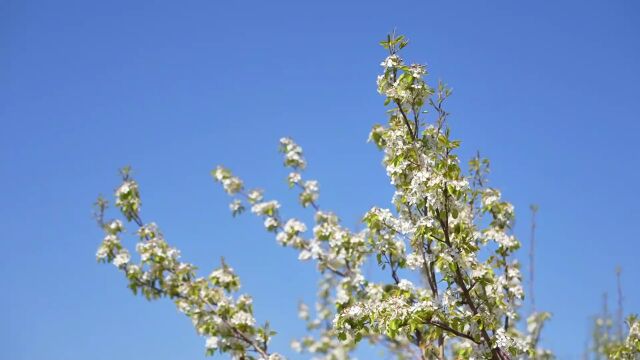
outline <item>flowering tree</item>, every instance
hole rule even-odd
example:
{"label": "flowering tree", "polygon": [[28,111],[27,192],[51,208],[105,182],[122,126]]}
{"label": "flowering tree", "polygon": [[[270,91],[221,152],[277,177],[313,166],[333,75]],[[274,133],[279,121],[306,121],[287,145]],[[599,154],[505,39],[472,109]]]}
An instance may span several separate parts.
{"label": "flowering tree", "polygon": [[611,334],[611,328],[612,322],[610,317],[605,315],[594,320],[593,342],[592,354],[594,359],[640,359],[640,319],[635,315],[630,315],[626,320],[625,324],[620,324],[621,328],[626,324],[626,336],[621,333],[615,334]]}
{"label": "flowering tree", "polygon": [[[618,306],[616,320],[612,317],[608,310],[607,294],[605,293],[603,297],[603,306],[602,313],[594,318],[593,325],[590,353],[585,354],[586,359],[590,358],[595,360],[611,358],[612,359],[640,359],[640,320],[637,315],[629,315],[624,322],[623,317],[621,277],[621,268],[616,269],[617,284]],[[616,329],[613,331],[614,324]]]}
{"label": "flowering tree", "polygon": [[[234,217],[248,210],[264,221],[265,230],[274,235],[278,244],[296,249],[300,260],[314,263],[320,274],[315,312],[301,304],[299,317],[306,322],[309,333],[292,343],[293,350],[310,353],[316,359],[347,359],[363,338],[382,347],[399,359],[505,359],[518,358],[545,359],[554,357],[550,352],[538,347],[542,325],[551,316],[544,312],[530,314],[525,329],[518,330],[519,308],[524,297],[519,264],[512,256],[521,245],[513,234],[514,207],[501,198],[500,192],[487,184],[489,161],[478,156],[472,159],[465,172],[455,151],[461,143],[451,138],[444,104],[452,91],[440,82],[434,89],[425,82],[426,68],[422,65],[405,63],[398,53],[408,44],[403,36],[390,35],[381,44],[388,53],[377,81],[379,93],[385,97],[389,117],[387,124],[374,126],[368,138],[383,152],[383,164],[395,190],[391,209],[374,207],[363,216],[364,230],[354,231],[342,225],[337,215],[319,206],[319,182],[302,177],[307,164],[301,147],[288,137],[279,140],[285,167],[290,169],[288,185],[299,192],[300,205],[315,213],[315,224],[310,226],[294,218],[286,217],[278,200],[267,200],[262,190],[248,187],[227,168],[220,166],[211,172],[213,177],[232,198],[230,209]],[[198,333],[206,337],[206,354],[227,353],[237,359],[283,359],[269,348],[269,340],[274,334],[267,323],[259,326],[253,316],[251,296],[237,294],[241,283],[231,267],[224,262],[207,277],[198,276],[194,266],[181,260],[179,251],[168,244],[156,224],[143,221],[140,213],[141,201],[138,185],[127,168],[121,172],[122,183],[115,192],[115,204],[125,220],[137,229],[136,261],[120,240],[125,236],[123,220],[105,220],[106,200],[97,201],[97,220],[106,235],[97,253],[98,261],[113,263],[127,278],[129,289],[150,299],[169,298],[191,319]],[[368,262],[375,262],[388,276],[388,282],[377,282],[363,276],[362,268]]]}

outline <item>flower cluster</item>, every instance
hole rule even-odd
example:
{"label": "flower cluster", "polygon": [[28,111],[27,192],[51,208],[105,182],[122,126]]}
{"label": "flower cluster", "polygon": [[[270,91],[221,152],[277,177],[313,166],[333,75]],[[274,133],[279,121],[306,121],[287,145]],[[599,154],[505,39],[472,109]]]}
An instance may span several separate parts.
{"label": "flower cluster", "polygon": [[243,182],[239,178],[232,176],[229,170],[219,166],[211,172],[214,179],[222,184],[224,189],[228,194],[232,195],[237,193],[243,190]]}
{"label": "flower cluster", "polygon": [[141,205],[138,188],[136,183],[129,179],[129,169],[123,170],[124,178],[123,182],[115,192],[116,204],[128,221],[134,219]]}
{"label": "flower cluster", "polygon": [[[191,319],[198,333],[206,338],[206,353],[211,354],[217,351],[230,354],[237,359],[267,359],[272,360],[283,359],[278,353],[268,353],[267,344],[274,333],[266,326],[257,326],[253,315],[252,300],[248,295],[235,295],[240,287],[240,279],[223,260],[221,267],[212,271],[208,277],[197,277],[195,266],[181,260],[180,251],[168,244],[157,226],[153,223],[144,224],[140,217],[140,200],[137,182],[130,178],[128,170],[123,177],[123,183],[116,191],[116,205],[127,220],[132,221],[137,227],[137,242],[134,248],[139,256],[135,261],[121,240],[125,230],[121,220],[104,221],[105,201],[100,202],[99,226],[103,229],[105,236],[96,254],[98,261],[111,263],[121,270],[128,281],[128,286],[135,294],[140,293],[148,299],[170,298],[179,310]],[[232,194],[243,188],[236,178],[232,177],[226,170],[218,169],[215,175]]]}
{"label": "flower cluster", "polygon": [[427,72],[425,66],[419,64],[405,65],[404,61],[398,54],[396,50],[405,47],[408,42],[401,36],[397,38],[389,38],[387,42],[382,45],[390,51],[389,55],[381,64],[384,70],[383,74],[379,75],[377,79],[378,91],[387,97],[388,101],[414,106],[422,106],[426,98],[433,93],[433,90],[427,85],[423,79]]}
{"label": "flower cluster", "polygon": [[[315,211],[314,224],[309,235],[305,236],[308,229],[306,224],[295,218],[284,219],[280,213],[280,203],[273,200],[266,201],[261,198],[258,202],[252,202],[250,194],[240,190],[230,204],[237,207],[244,207],[244,201],[251,203],[251,212],[263,219],[265,229],[276,234],[276,241],[281,245],[293,248],[298,251],[298,259],[302,261],[315,261],[319,270],[326,275],[322,278],[316,306],[316,315],[314,319],[307,318],[309,330],[318,332],[317,337],[307,336],[293,343],[294,349],[307,351],[328,359],[345,359],[356,344],[343,344],[338,338],[336,329],[331,328],[330,324],[336,313],[337,306],[343,306],[360,293],[364,284],[364,279],[360,272],[360,268],[370,250],[366,243],[365,233],[354,233],[340,225],[339,218],[332,212],[321,210],[317,202],[319,197],[319,183],[315,180],[305,180],[301,173],[307,164],[301,147],[290,138],[283,138],[280,142],[280,149],[284,156],[284,165],[294,170],[286,177],[289,185],[300,190],[298,197],[300,204],[303,208],[312,207]],[[319,325],[326,322],[325,328]]]}
{"label": "flower cluster", "polygon": [[297,170],[303,170],[306,166],[306,162],[303,156],[302,152],[302,148],[297,144],[290,138],[285,137],[285,138],[280,139],[280,150],[284,155],[284,162],[285,166],[291,167]]}
{"label": "flower cluster", "polygon": [[[627,317],[626,324],[622,324],[619,320],[619,329],[618,334],[611,334],[611,328],[614,323],[609,314],[605,313],[595,319],[593,334],[592,350],[596,358],[605,358],[617,360],[635,360],[640,358],[640,320],[637,315],[631,315]],[[622,332],[623,325],[626,325],[626,334]]]}

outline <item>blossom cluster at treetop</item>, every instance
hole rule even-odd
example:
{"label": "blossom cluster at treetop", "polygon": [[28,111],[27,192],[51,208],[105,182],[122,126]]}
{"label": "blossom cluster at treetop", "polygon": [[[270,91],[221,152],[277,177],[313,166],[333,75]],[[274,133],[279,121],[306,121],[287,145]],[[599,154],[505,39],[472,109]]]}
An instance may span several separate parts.
{"label": "blossom cluster at treetop", "polygon": [[[358,345],[365,340],[384,349],[387,354],[399,359],[553,359],[554,355],[539,345],[544,324],[551,316],[546,312],[532,312],[523,320],[521,306],[525,296],[519,262],[513,256],[521,245],[513,232],[514,206],[503,199],[500,191],[488,185],[489,161],[477,155],[464,167],[456,152],[461,142],[451,138],[448,113],[443,107],[452,90],[442,83],[432,87],[424,80],[429,71],[425,65],[405,63],[399,52],[409,43],[403,36],[390,35],[381,44],[387,53],[377,80],[377,90],[384,98],[388,116],[387,123],[373,126],[368,138],[383,154],[383,164],[394,190],[390,207],[373,207],[362,216],[364,229],[357,231],[343,225],[338,215],[320,206],[320,187],[317,180],[307,178],[304,173],[308,165],[301,147],[291,138],[282,138],[279,145],[288,173],[286,180],[290,188],[296,191],[301,207],[314,213],[313,224],[287,215],[290,211],[259,188],[249,187],[228,168],[219,165],[211,172],[213,178],[231,198],[229,209],[233,216],[250,213],[259,218],[267,232],[272,234],[277,244],[294,249],[300,261],[315,264],[320,276],[315,307],[300,304],[299,318],[307,324],[308,333],[290,343],[293,349],[315,359],[348,359],[353,357]],[[226,353],[235,359],[285,359],[268,346],[274,333],[266,321],[260,322],[254,316],[251,296],[240,293],[240,279],[225,260],[207,276],[199,276],[195,266],[182,260],[179,250],[171,246],[157,225],[142,219],[140,190],[129,169],[122,169],[122,183],[115,192],[115,205],[124,219],[106,220],[107,200],[98,199],[97,220],[105,235],[97,253],[98,261],[113,264],[125,276],[129,288],[151,300],[169,297],[183,314],[190,318],[197,333],[203,337],[207,354]],[[609,347],[608,356],[617,359],[637,359],[640,352],[640,322],[631,316],[626,338]],[[382,282],[366,278],[362,268],[369,262],[374,262],[389,280]],[[135,257],[123,241],[130,226],[136,235]]]}

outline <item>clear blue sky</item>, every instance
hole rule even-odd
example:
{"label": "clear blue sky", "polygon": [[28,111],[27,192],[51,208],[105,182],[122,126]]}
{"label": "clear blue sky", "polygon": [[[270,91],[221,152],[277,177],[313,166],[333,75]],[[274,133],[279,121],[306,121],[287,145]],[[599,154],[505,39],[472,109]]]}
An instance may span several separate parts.
{"label": "clear blue sky", "polygon": [[98,193],[110,194],[117,183],[117,167],[131,163],[142,186],[144,219],[158,222],[170,242],[181,248],[185,259],[207,271],[217,265],[221,254],[239,271],[246,291],[254,295],[258,320],[269,320],[280,333],[272,346],[290,355],[287,342],[304,328],[294,314],[298,299],[313,300],[314,266],[298,262],[292,250],[279,248],[253,216],[232,220],[227,207],[228,199],[208,174],[217,163],[227,164],[250,184],[263,186],[269,195],[293,204],[296,196],[287,190],[276,144],[280,136],[290,135],[303,145],[310,163],[309,175],[321,180],[321,204],[338,212],[347,224],[356,225],[361,214],[375,204],[386,206],[392,194],[376,149],[365,142],[371,125],[385,120],[382,98],[375,93],[375,79],[383,53],[376,43],[394,26],[413,41],[406,55],[410,60],[428,63],[434,81],[441,77],[455,89],[449,108],[454,136],[463,140],[463,159],[478,149],[493,161],[492,183],[514,202],[519,216],[516,231],[528,248],[529,203],[539,203],[537,303],[555,314],[545,333],[545,343],[563,359],[578,359],[587,335],[587,319],[600,308],[602,292],[614,293],[616,264],[624,268],[625,309],[640,312],[639,209],[637,197],[639,147],[640,7],[637,1],[461,1],[449,6],[442,1],[373,2],[295,1],[40,1],[0,1],[0,186],[2,190],[0,254],[0,358],[13,360],[138,359],[203,359],[203,341],[168,301],[150,303],[129,293],[122,278],[111,266],[97,265],[93,256],[102,236],[91,219],[91,205]]}

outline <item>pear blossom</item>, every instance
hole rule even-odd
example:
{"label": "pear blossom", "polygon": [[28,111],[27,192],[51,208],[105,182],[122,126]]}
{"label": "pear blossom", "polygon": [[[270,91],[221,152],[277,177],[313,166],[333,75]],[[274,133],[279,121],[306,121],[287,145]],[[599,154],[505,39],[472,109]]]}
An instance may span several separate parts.
{"label": "pear blossom", "polygon": [[414,286],[412,282],[406,279],[401,279],[398,285],[399,288],[405,291],[412,291],[414,290]]}
{"label": "pear blossom", "polygon": [[101,261],[105,261],[107,259],[109,252],[108,248],[104,246],[100,246],[97,252],[96,251],[96,256],[97,260]]}
{"label": "pear blossom", "polygon": [[215,336],[211,337],[208,337],[206,341],[206,348],[212,350],[214,350],[218,348],[219,344],[219,338]]}
{"label": "pear blossom", "polygon": [[250,203],[254,204],[258,202],[262,201],[263,197],[263,191],[258,189],[254,189],[250,191],[249,191],[247,195],[248,199]]}
{"label": "pear blossom", "polygon": [[288,176],[288,182],[290,186],[292,186],[299,183],[300,182],[302,178],[300,173],[296,172],[291,172]]}
{"label": "pear blossom", "polygon": [[279,209],[280,205],[277,201],[273,200],[272,201],[264,202],[259,202],[252,206],[251,211],[256,214],[259,215],[272,215]]}
{"label": "pear blossom", "polygon": [[121,267],[129,263],[130,259],[130,255],[126,249],[123,249],[116,255],[113,261],[113,264],[117,267]]}

